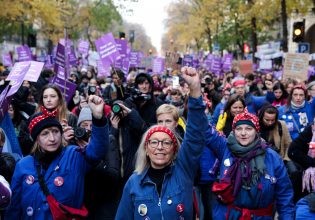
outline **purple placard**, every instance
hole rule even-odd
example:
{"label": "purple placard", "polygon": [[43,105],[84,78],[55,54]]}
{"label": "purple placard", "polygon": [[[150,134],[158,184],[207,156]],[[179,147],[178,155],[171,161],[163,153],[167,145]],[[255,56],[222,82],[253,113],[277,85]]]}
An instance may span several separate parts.
{"label": "purple placard", "polygon": [[97,63],[97,71],[98,69],[97,77],[105,77],[110,76],[110,64],[108,63],[107,62],[105,66],[101,60],[98,60]]}
{"label": "purple placard", "polygon": [[67,80],[66,81],[63,79],[56,76],[50,82],[58,86],[62,92],[65,96],[65,98],[67,102],[68,103],[71,99],[75,93],[76,87],[77,86],[76,84],[71,82]]}
{"label": "purple placard", "polygon": [[281,80],[282,78],[283,71],[281,70],[279,71],[275,71],[274,70],[273,75],[277,80]]}
{"label": "purple placard", "polygon": [[195,68],[199,68],[200,64],[199,65],[199,60],[195,59],[197,60],[193,60],[192,66]]}
{"label": "purple placard", "polygon": [[123,61],[122,66],[122,70],[121,68],[122,72],[124,72],[125,75],[128,75],[129,71],[129,69],[130,63],[128,58],[124,58]]}
{"label": "purple placard", "polygon": [[216,74],[220,74],[221,70],[221,58],[217,56],[215,56],[214,58],[213,56],[211,67],[211,71],[215,73]]}
{"label": "purple placard", "polygon": [[[19,74],[15,74],[14,76],[10,78],[11,82],[9,83],[12,85],[7,95],[7,97],[14,95],[18,90],[22,84],[24,80],[26,74],[29,68],[30,64],[23,69],[21,71]],[[8,76],[7,81],[9,77],[10,76]]]}
{"label": "purple placard", "polygon": [[308,71],[308,78],[313,75],[315,75],[315,66],[309,66]]}
{"label": "purple placard", "polygon": [[51,55],[47,55],[46,60],[44,67],[48,69],[52,68],[53,66],[53,56]]}
{"label": "purple placard", "polygon": [[225,54],[223,58],[223,62],[222,69],[225,71],[231,71],[233,58],[233,54]]}
{"label": "purple placard", "polygon": [[[22,77],[22,80],[28,80],[26,81],[36,82],[38,79],[43,68],[44,64],[45,63],[34,61],[26,61],[22,62],[16,62],[8,77],[7,76],[7,80],[14,80],[14,81],[21,78]],[[22,76],[20,75],[23,75],[23,78]]]}
{"label": "purple placard", "polygon": [[136,67],[140,64],[141,60],[139,57],[140,57],[140,56],[139,52],[135,51],[131,51],[129,56],[130,66],[131,67]]}
{"label": "purple placard", "polygon": [[78,50],[80,54],[81,53],[83,56],[87,56],[89,51],[90,46],[89,41],[83,40],[79,40],[78,46]]}
{"label": "purple placard", "polygon": [[193,56],[189,55],[184,55],[184,57],[182,63],[183,66],[189,66],[189,67],[193,66]]}
{"label": "purple placard", "polygon": [[63,68],[64,68],[65,64],[65,49],[64,45],[63,45],[60,43],[58,43],[56,54],[54,69],[54,70],[57,74],[58,70],[58,68],[59,66]]}
{"label": "purple placard", "polygon": [[116,45],[116,43],[112,34],[113,33],[109,33],[100,38],[95,41],[95,45],[98,53],[99,53],[100,58],[104,65],[107,63],[113,64],[114,62],[118,57],[120,55]]}
{"label": "purple placard", "polygon": [[16,48],[18,56],[18,60],[19,62],[26,61],[31,61],[33,60],[32,55],[30,48],[26,45],[24,46],[20,46]]}
{"label": "purple placard", "polygon": [[154,73],[163,74],[164,70],[165,62],[164,58],[158,57],[157,57],[153,59],[152,64],[152,72]]}
{"label": "purple placard", "polygon": [[127,51],[127,42],[126,40],[116,39],[115,40],[117,49],[118,49],[120,55],[116,59],[115,64],[115,68],[120,69],[124,68],[123,67],[124,58],[126,57]]}
{"label": "purple placard", "polygon": [[3,54],[2,55],[2,61],[3,65],[9,67],[13,66],[12,58],[11,57],[10,53],[5,53]]}
{"label": "purple placard", "polygon": [[7,78],[5,79],[8,81],[13,80],[11,81],[15,81],[21,78],[23,80],[30,66],[30,61],[25,61],[23,62],[16,62],[9,74]]}
{"label": "purple placard", "polygon": [[10,100],[8,100],[7,95],[9,89],[9,85],[8,84],[2,92],[0,96],[0,123],[4,117],[4,116],[7,112]]}

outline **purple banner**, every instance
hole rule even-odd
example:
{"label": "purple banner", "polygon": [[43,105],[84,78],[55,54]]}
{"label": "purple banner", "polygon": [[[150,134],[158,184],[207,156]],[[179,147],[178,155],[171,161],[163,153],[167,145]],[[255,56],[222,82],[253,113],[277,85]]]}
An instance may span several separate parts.
{"label": "purple banner", "polygon": [[109,33],[107,34],[95,41],[95,45],[98,53],[99,53],[100,58],[104,65],[107,63],[113,64],[115,61],[119,56],[120,55],[118,50],[116,44],[115,40],[112,34],[113,33]]}
{"label": "purple banner", "polygon": [[[14,80],[14,81],[22,79],[22,81],[25,80],[33,82],[36,82],[38,79],[43,68],[44,64],[45,63],[34,61],[27,61],[23,62],[19,62],[15,63],[15,64],[7,78],[7,80]],[[23,76],[23,77],[21,76],[22,74]]]}
{"label": "purple banner", "polygon": [[79,40],[78,47],[78,49],[79,53],[80,53],[85,57],[88,55],[89,49],[90,48],[89,41],[83,40]]}
{"label": "purple banner", "polygon": [[127,42],[126,40],[116,39],[115,40],[117,49],[118,49],[120,55],[116,59],[115,64],[115,68],[120,69],[124,68],[123,67],[124,58],[126,57],[127,51]]}
{"label": "purple banner", "polygon": [[98,72],[97,73],[97,77],[106,77],[110,76],[110,64],[108,63],[107,62],[105,66],[101,60],[98,60],[97,63],[97,68]]}
{"label": "purple banner", "polygon": [[18,60],[19,62],[24,61],[31,61],[33,60],[32,55],[30,48],[26,45],[25,46],[21,46],[17,47]]}
{"label": "purple banner", "polygon": [[215,56],[214,58],[213,56],[211,67],[211,71],[214,73],[219,75],[221,72],[221,57]]}
{"label": "purple banner", "polygon": [[158,57],[157,57],[153,59],[152,66],[152,72],[154,73],[163,74],[164,70],[165,62],[164,58]]}
{"label": "purple banner", "polygon": [[3,66],[5,66],[9,67],[13,66],[12,58],[11,57],[10,53],[6,53],[2,54],[2,60]]}
{"label": "purple banner", "polygon": [[223,58],[223,62],[222,69],[225,71],[231,71],[233,58],[233,54],[225,54]]}
{"label": "purple banner", "polygon": [[125,75],[128,75],[129,71],[129,69],[130,63],[128,58],[124,58],[123,61],[122,66],[122,70],[121,68],[122,72],[124,72]]}
{"label": "purple banner", "polygon": [[183,66],[189,66],[189,67],[193,66],[193,56],[189,55],[184,55],[184,57],[182,63]]}
{"label": "purple banner", "polygon": [[129,56],[130,66],[131,67],[138,67],[141,61],[139,52],[135,51],[131,51]]}
{"label": "purple banner", "polygon": [[63,94],[65,95],[65,98],[67,102],[68,103],[71,99],[75,93],[76,88],[76,84],[71,82],[67,80],[66,81],[63,79],[58,77],[54,77],[50,82],[58,86]]}
{"label": "purple banner", "polygon": [[64,68],[65,64],[65,49],[64,45],[63,45],[60,43],[58,43],[56,54],[55,62],[54,66],[54,70],[57,74],[58,70],[59,65],[60,67]]}
{"label": "purple banner", "polygon": [[9,104],[10,102],[10,97],[8,100],[7,95],[9,89],[9,85],[8,84],[2,92],[0,96],[0,123],[4,117],[5,114],[7,113]]}
{"label": "purple banner", "polygon": [[47,55],[46,60],[44,67],[48,69],[52,68],[53,66],[53,56],[51,55]]}

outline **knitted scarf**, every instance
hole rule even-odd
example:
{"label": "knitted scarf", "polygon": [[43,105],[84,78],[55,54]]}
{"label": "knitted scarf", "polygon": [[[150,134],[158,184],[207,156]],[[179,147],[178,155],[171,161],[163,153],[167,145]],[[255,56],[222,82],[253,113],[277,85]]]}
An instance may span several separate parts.
{"label": "knitted scarf", "polygon": [[291,103],[291,107],[296,110],[297,110],[304,107],[305,105],[305,99],[301,105],[299,105],[295,104],[292,100]]}
{"label": "knitted scarf", "polygon": [[254,142],[247,146],[241,146],[237,141],[232,131],[228,137],[227,142],[227,146],[231,152],[233,156],[233,163],[228,170],[227,174],[231,181],[234,181],[235,187],[234,186],[233,196],[236,196],[240,190],[242,185],[251,186],[257,184],[260,176],[264,174],[265,168],[264,160],[265,158],[265,153],[267,145],[265,143],[259,136],[254,141]]}

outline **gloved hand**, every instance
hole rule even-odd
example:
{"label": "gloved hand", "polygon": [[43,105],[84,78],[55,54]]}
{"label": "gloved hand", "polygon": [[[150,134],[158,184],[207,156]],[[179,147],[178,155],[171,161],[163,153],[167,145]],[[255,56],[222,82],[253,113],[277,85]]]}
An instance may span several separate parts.
{"label": "gloved hand", "polygon": [[227,114],[225,111],[223,115],[222,113],[219,117],[218,121],[216,125],[216,130],[218,131],[222,131],[225,126],[227,118]]}

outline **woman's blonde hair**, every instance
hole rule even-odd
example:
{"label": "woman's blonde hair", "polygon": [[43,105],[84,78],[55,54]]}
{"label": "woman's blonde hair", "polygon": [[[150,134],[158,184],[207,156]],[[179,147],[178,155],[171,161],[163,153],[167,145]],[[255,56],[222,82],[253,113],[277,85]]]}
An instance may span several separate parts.
{"label": "woman's blonde hair", "polygon": [[[155,126],[151,126],[143,135],[140,144],[136,153],[135,171],[137,174],[141,174],[144,170],[150,167],[150,159],[146,152],[146,147],[147,143],[146,142],[146,138],[150,130],[156,127],[158,127],[161,125],[153,125]],[[178,147],[175,150],[172,161],[174,161],[176,158],[180,147],[180,143],[178,134],[173,130],[170,129],[174,134],[176,138],[177,144]]]}
{"label": "woman's blonde hair", "polygon": [[159,106],[157,110],[156,111],[156,117],[157,117],[163,114],[171,114],[174,120],[177,122],[179,118],[179,114],[178,110],[174,105],[168,104],[164,104],[160,106]]}

